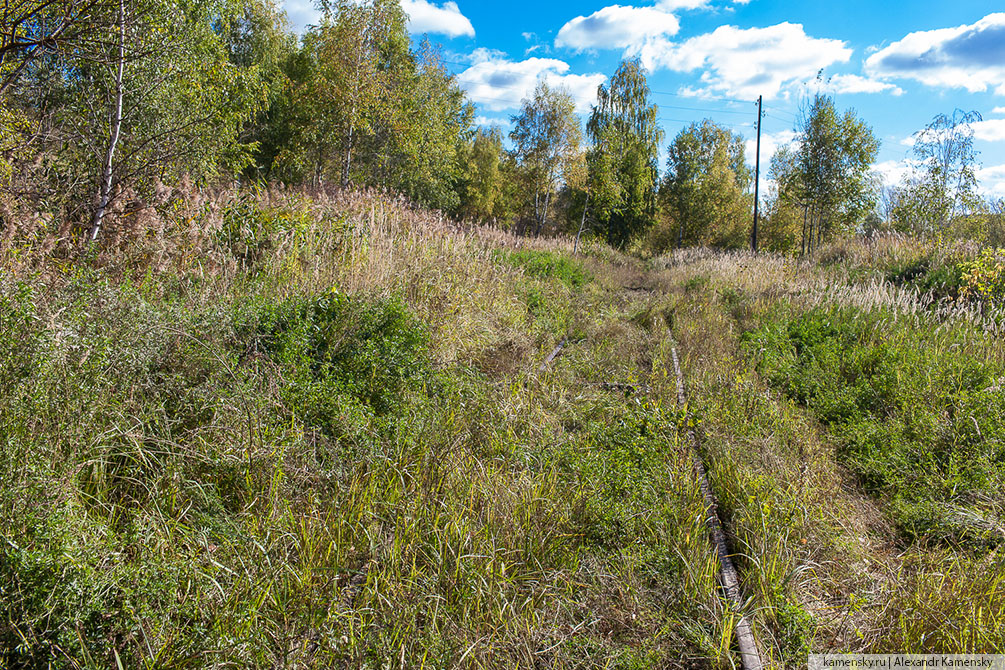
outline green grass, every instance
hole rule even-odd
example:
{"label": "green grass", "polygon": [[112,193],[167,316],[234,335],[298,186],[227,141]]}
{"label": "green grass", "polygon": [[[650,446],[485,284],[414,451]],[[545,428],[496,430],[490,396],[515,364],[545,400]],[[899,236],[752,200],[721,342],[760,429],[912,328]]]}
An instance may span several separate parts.
{"label": "green grass", "polygon": [[[74,269],[68,277],[4,279],[0,300],[0,665],[11,667],[327,667],[660,667],[683,661],[710,668],[728,663],[730,621],[720,602],[690,468],[665,391],[646,399],[602,390],[596,378],[657,385],[666,371],[652,356],[665,332],[659,320],[639,325],[636,315],[657,306],[622,300],[618,283],[587,283],[580,264],[543,249],[540,258],[563,259],[533,281],[547,308],[527,309],[525,276],[492,262],[509,249],[470,236],[371,238],[369,247],[329,258],[319,272],[298,272],[282,230],[265,229],[255,258],[225,240],[211,251],[227,270],[208,275],[199,264],[167,270]],[[535,371],[556,337],[582,336],[544,375]]]}
{"label": "green grass", "polygon": [[[945,653],[999,652],[1005,648],[1005,595],[1002,578],[1000,483],[1001,397],[984,391],[999,380],[1005,358],[1001,340],[975,320],[938,316],[872,288],[870,276],[860,288],[834,269],[788,262],[777,258],[684,253],[668,262],[664,281],[678,292],[673,317],[710,477],[734,544],[748,597],[753,599],[759,640],[777,665],[805,667],[805,650],[886,653],[908,650]],[[861,425],[884,431],[886,440],[868,452],[858,451]],[[878,468],[885,478],[883,487],[870,486],[867,474]],[[688,287],[700,277],[704,290]],[[835,282],[822,292],[822,281]]]}
{"label": "green grass", "polygon": [[551,252],[526,249],[511,251],[499,253],[500,260],[513,267],[521,269],[528,276],[543,279],[555,279],[571,288],[579,288],[589,282],[592,278],[579,262],[561,255]]}
{"label": "green grass", "polygon": [[1005,371],[1000,365],[976,357],[969,344],[975,334],[959,328],[929,329],[918,323],[897,321],[880,311],[865,313],[855,308],[830,308],[792,314],[780,309],[766,324],[744,335],[747,351],[756,358],[759,371],[775,386],[812,411],[839,439],[841,460],[854,471],[867,489],[887,499],[895,523],[909,540],[928,539],[962,542],[971,546],[1002,541],[1001,509],[994,502],[1005,481],[1005,395],[998,387]]}
{"label": "green grass", "polygon": [[[697,253],[650,266],[598,246],[575,258],[563,242],[424,228],[421,216],[379,202],[261,201],[249,196],[225,211],[223,230],[203,238],[200,252],[145,238],[87,266],[62,260],[0,279],[0,660],[4,667],[378,667],[566,668],[731,667],[734,612],[721,598],[683,428],[694,425],[732,543],[758,640],[774,667],[803,667],[807,651],[995,651],[1005,649],[1004,569],[993,526],[1000,523],[1001,396],[990,390],[1004,376],[1001,343],[967,319],[941,324],[930,315],[852,304],[846,275],[821,299],[820,283],[837,271],[790,264],[780,259]],[[669,354],[672,334],[684,358],[691,419],[677,407]],[[561,338],[568,344],[544,372],[538,365]]]}

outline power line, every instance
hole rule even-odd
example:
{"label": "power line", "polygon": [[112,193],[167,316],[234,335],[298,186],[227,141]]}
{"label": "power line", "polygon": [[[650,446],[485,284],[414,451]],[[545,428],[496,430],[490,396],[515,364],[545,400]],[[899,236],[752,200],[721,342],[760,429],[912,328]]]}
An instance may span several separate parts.
{"label": "power line", "polygon": [[749,116],[750,111],[733,110],[700,108],[683,106],[665,105],[659,105],[660,108],[682,110],[729,114]]}
{"label": "power line", "polygon": [[708,100],[746,104],[756,104],[756,100],[744,100],[731,98],[712,96],[704,96],[688,95],[663,91],[650,90],[650,93],[656,95],[667,95],[680,98]]}
{"label": "power line", "polygon": [[796,120],[795,118],[791,119],[785,119],[768,113],[764,113],[764,117],[768,118],[787,124],[793,124]]}

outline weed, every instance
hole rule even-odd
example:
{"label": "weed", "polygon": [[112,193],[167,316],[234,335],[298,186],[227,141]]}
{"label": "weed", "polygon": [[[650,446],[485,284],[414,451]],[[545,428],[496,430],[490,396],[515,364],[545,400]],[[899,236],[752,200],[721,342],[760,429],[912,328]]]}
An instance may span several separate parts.
{"label": "weed", "polygon": [[549,252],[526,249],[499,253],[499,258],[504,262],[514,267],[521,269],[529,276],[545,279],[555,278],[570,288],[579,288],[591,280],[589,273],[577,261]]}

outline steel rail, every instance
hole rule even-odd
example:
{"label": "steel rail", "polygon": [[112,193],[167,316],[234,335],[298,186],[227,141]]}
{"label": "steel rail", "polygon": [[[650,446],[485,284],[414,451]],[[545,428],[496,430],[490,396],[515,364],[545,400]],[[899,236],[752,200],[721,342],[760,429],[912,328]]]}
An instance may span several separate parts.
{"label": "steel rail", "polygon": [[[710,486],[704,464],[698,452],[698,442],[694,431],[690,426],[687,430],[693,464],[705,502],[706,514],[705,521],[720,565],[719,578],[725,596],[736,608],[740,614],[735,629],[735,635],[740,654],[741,665],[746,670],[762,670],[763,666],[760,654],[748,619],[742,612],[743,601],[738,574],[731,557],[723,527],[718,515],[718,505]],[[682,372],[676,346],[671,346],[671,352],[677,380],[677,402],[682,409],[688,411]]]}

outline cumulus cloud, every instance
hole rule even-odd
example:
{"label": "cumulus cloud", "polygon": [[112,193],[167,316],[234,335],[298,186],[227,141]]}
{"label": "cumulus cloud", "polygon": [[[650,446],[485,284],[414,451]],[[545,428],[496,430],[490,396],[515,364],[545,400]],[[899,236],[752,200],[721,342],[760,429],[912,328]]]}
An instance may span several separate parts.
{"label": "cumulus cloud", "polygon": [[[782,130],[771,133],[762,131],[761,140],[761,156],[762,178],[766,175],[771,158],[780,147],[793,145],[798,134],[791,130]],[[748,162],[753,164],[756,156],[756,135],[751,135],[745,142],[745,156]]]}
{"label": "cumulus cloud", "polygon": [[[683,72],[702,70],[700,78],[706,93],[726,94],[734,97],[753,98],[761,94],[768,98],[778,96],[784,88],[794,83],[802,83],[813,77],[820,69],[849,60],[853,51],[840,40],[816,38],[806,35],[802,25],[785,22],[770,27],[744,29],[728,25],[721,26],[712,32],[694,37],[680,43],[650,41],[636,50],[648,68],[654,69],[661,67]],[[701,95],[702,89],[690,89],[690,93]]]}
{"label": "cumulus cloud", "polygon": [[916,80],[928,86],[964,88],[971,92],[980,92],[994,89],[998,95],[1005,95],[1005,13],[992,13],[972,24],[926,31],[913,32],[892,44],[873,53],[866,61],[866,70],[871,76],[883,78],[907,78]]}
{"label": "cumulus cloud", "polygon": [[981,190],[986,194],[998,198],[1005,198],[1005,164],[982,168],[976,171],[976,176],[980,185]]}
{"label": "cumulus cloud", "polygon": [[413,33],[432,33],[455,37],[463,36],[474,37],[475,31],[469,19],[462,14],[456,2],[448,1],[439,6],[426,0],[401,0],[402,9],[409,15],[409,31]]}
{"label": "cumulus cloud", "polygon": [[[456,2],[451,0],[438,5],[427,0],[402,0],[401,5],[403,9],[409,16],[408,30],[412,33],[428,33],[441,34],[450,37],[467,36],[472,37],[476,34],[471,23],[461,12]],[[282,0],[282,4],[293,27],[299,32],[303,32],[308,25],[319,23],[321,14],[318,10],[314,0]]]}
{"label": "cumulus cloud", "polygon": [[1005,141],[1005,119],[990,119],[972,123],[971,126],[974,132],[974,138],[980,140],[991,142]]}
{"label": "cumulus cloud", "polygon": [[1001,106],[1003,107],[995,107],[992,111],[993,114],[1005,114],[1005,106]]}
{"label": "cumulus cloud", "polygon": [[[661,0],[655,4],[660,9],[669,12],[680,10],[692,10],[707,7],[711,0]],[[734,3],[738,1],[742,4],[750,0],[734,0]]]}
{"label": "cumulus cloud", "polygon": [[[900,160],[887,160],[874,164],[872,168],[873,172],[879,175],[883,183],[888,186],[899,186],[918,169],[923,169],[923,165],[915,159],[905,158]],[[986,196],[992,196],[998,198],[1005,198],[1005,164],[976,169],[975,173],[978,183],[978,190]]]}
{"label": "cumulus cloud", "polygon": [[872,171],[879,175],[884,184],[890,186],[896,186],[901,184],[907,176],[909,176],[917,166],[917,162],[911,159],[906,158],[899,160],[888,160],[877,163],[872,166]]}
{"label": "cumulus cloud", "polygon": [[902,95],[904,91],[896,85],[854,74],[839,74],[829,78],[829,86],[836,94],[877,93],[887,92],[897,96]]}
{"label": "cumulus cloud", "polygon": [[[563,25],[555,39],[555,47],[565,47],[580,51],[590,49],[639,49],[647,42],[655,40],[664,42],[678,32],[680,26],[676,14],[683,11],[707,8],[712,0],[659,0],[654,6],[612,5],[604,7],[587,16],[578,16]],[[734,4],[745,4],[750,0],[732,0]]]}
{"label": "cumulus cloud", "polygon": [[492,111],[514,110],[519,108],[523,99],[530,97],[539,79],[544,79],[550,86],[562,86],[568,89],[576,101],[578,111],[585,112],[594,100],[598,86],[606,80],[605,75],[597,73],[589,74],[569,74],[570,66],[565,61],[549,58],[530,58],[520,61],[513,61],[498,53],[485,50],[476,50],[471,57],[472,65],[457,76],[458,84],[467,91],[470,97],[484,109]]}
{"label": "cumulus cloud", "polygon": [[596,49],[622,49],[635,46],[657,37],[671,36],[677,33],[680,27],[677,19],[673,14],[654,7],[640,7],[613,5],[601,9],[588,16],[579,16],[566,23],[559,31],[555,40],[555,47],[565,47],[577,50]]}

